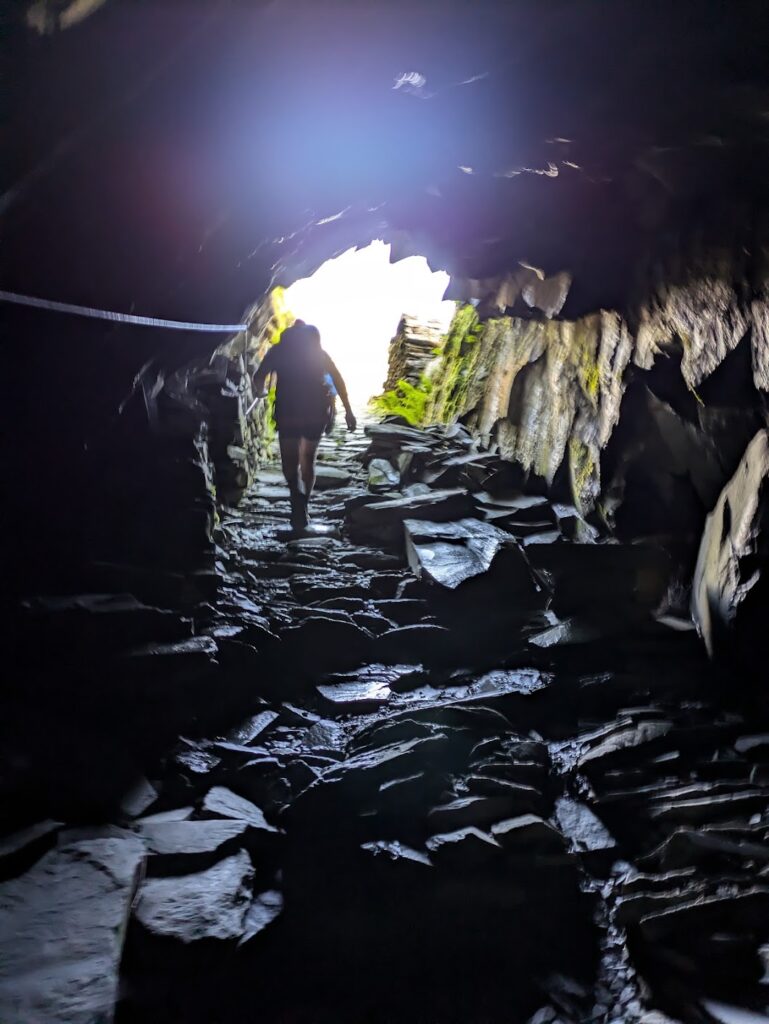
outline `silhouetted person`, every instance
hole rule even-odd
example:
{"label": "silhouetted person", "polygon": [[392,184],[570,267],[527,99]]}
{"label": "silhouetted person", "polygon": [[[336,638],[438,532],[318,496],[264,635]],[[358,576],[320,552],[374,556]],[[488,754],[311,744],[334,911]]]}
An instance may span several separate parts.
{"label": "silhouetted person", "polygon": [[350,405],[344,380],[330,357],[321,346],[320,335],[316,327],[298,321],[283,332],[280,341],[268,351],[254,377],[254,386],[257,394],[263,393],[266,376],[274,373],[277,378],[275,409],[274,413],[278,431],[282,466],[289,488],[291,500],[291,525],[294,530],[304,529],[308,524],[307,506],[315,481],[315,457],[319,440],[331,418],[335,397],[325,378],[328,374],[345,408],[347,426],[350,431],[356,430],[356,421]]}

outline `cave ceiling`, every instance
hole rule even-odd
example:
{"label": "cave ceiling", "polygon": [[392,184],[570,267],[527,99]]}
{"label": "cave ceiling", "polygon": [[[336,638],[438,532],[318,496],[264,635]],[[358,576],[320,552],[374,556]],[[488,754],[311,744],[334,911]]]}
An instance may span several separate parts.
{"label": "cave ceiling", "polygon": [[81,304],[180,319],[232,322],[272,283],[289,283],[340,251],[378,236],[392,242],[394,258],[418,251],[459,278],[486,278],[526,263],[550,274],[566,270],[574,277],[569,314],[625,302],[640,253],[688,219],[717,233],[735,209],[762,207],[769,126],[769,7],[763,2],[506,2],[221,3],[120,0],[65,3],[21,3],[6,17],[5,76],[10,88],[1,184],[2,288]]}

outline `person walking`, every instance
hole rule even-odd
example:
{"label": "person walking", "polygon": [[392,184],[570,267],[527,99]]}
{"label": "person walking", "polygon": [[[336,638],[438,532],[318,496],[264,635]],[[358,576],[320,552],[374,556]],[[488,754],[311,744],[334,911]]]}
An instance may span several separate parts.
{"label": "person walking", "polygon": [[357,424],[349,400],[345,383],[334,362],[322,347],[319,329],[300,320],[283,332],[279,341],[268,351],[254,375],[254,389],[258,397],[266,396],[265,383],[269,374],[277,377],[274,415],[278,432],[282,469],[290,491],[292,529],[299,532],[308,526],[308,504],[315,482],[315,460],[318,443],[331,417],[335,397],[326,380],[327,374],[345,408],[348,431],[355,431]]}

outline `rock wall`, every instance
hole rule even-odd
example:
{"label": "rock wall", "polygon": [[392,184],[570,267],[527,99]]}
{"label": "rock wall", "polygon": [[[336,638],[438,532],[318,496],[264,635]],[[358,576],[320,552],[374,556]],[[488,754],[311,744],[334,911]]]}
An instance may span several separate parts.
{"label": "rock wall", "polygon": [[503,457],[519,466],[531,483],[573,503],[584,514],[595,510],[627,536],[656,533],[690,534],[696,542],[705,516],[734,470],[746,444],[763,423],[769,361],[766,247],[757,244],[750,252],[735,238],[718,245],[691,238],[670,243],[668,253],[638,264],[636,299],[621,310],[599,310],[574,319],[549,319],[547,310],[516,317],[517,306],[500,298],[491,311],[506,310],[508,315],[489,316],[490,302],[458,306],[436,369],[422,385],[426,393],[423,422],[462,420],[486,445],[496,445]]}
{"label": "rock wall", "polygon": [[402,380],[412,385],[418,385],[430,363],[441,349],[443,344],[443,337],[439,324],[432,322],[422,322],[417,318],[404,313],[401,319],[396,334],[391,341],[388,356],[388,375],[384,385],[385,389],[395,389]]}
{"label": "rock wall", "polygon": [[501,455],[553,487],[558,476],[568,473],[569,489],[580,512],[593,508],[600,491],[600,456],[618,420],[625,371],[634,349],[627,326],[617,313],[602,310],[576,321],[528,320],[508,316],[480,322],[472,306],[460,307],[447,337],[442,364],[435,379],[427,416],[442,421],[459,417],[488,444],[497,442]]}
{"label": "rock wall", "polygon": [[215,561],[215,534],[222,505],[236,505],[250,485],[272,437],[271,400],[255,402],[251,377],[269,345],[275,341],[289,320],[278,289],[254,307],[248,318],[249,328],[230,339],[209,358],[197,359],[167,376],[149,367],[138,376],[132,393],[124,405],[103,462],[93,467],[92,475],[109,483],[91,500],[85,529],[87,556],[84,585],[106,592],[126,591],[162,607],[189,607],[210,599],[219,587]]}

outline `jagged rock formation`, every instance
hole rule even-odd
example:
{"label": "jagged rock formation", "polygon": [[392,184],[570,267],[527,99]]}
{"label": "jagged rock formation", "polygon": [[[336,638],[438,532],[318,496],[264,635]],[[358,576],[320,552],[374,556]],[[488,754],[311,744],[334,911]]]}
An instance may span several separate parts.
{"label": "jagged rock formation", "polygon": [[764,492],[769,474],[769,435],[763,429],[751,441],[734,475],[722,492],[706,522],[694,575],[692,603],[693,614],[710,655],[727,655],[736,651],[744,662],[760,665],[765,651],[764,622],[766,599],[765,569],[767,560],[767,501]]}
{"label": "jagged rock formation", "polygon": [[442,336],[439,325],[432,323],[425,323],[405,313],[398,326],[397,332],[391,342],[388,357],[388,375],[384,385],[385,389],[395,389],[402,380],[413,386],[419,384],[429,364],[439,352],[442,345]]}
{"label": "jagged rock formation", "polygon": [[507,317],[480,323],[470,307],[461,308],[446,343],[443,362],[432,383],[435,398],[427,405],[426,420],[457,415],[487,443],[495,440],[502,456],[552,486],[561,467],[568,472],[571,496],[582,511],[591,511],[600,492],[600,458],[619,416],[626,367],[632,355],[632,339],[619,314],[602,311],[576,322],[524,320]]}
{"label": "jagged rock formation", "polygon": [[[6,18],[10,157],[0,162],[4,290],[191,323],[250,323],[237,337],[94,320],[0,303],[6,346],[0,401],[14,428],[2,432],[8,518],[6,618],[12,640],[0,722],[0,796],[6,817],[0,842],[2,1020],[111,1018],[117,993],[119,1024],[158,1019],[241,1022],[246,1014],[301,1022],[529,1020],[530,1024],[654,1024],[666,1013],[687,1024],[766,1016],[768,754],[765,676],[764,394],[767,390],[768,26],[766,3],[466,3],[387,5],[57,3],[22,4]],[[288,495],[277,470],[263,467],[266,407],[252,407],[249,373],[281,325],[271,289],[376,236],[449,272],[461,307],[421,396],[420,415],[447,425],[374,424],[347,449],[325,438],[317,534],[287,538]],[[711,507],[693,598],[712,661],[691,627],[689,586],[702,523]]]}

